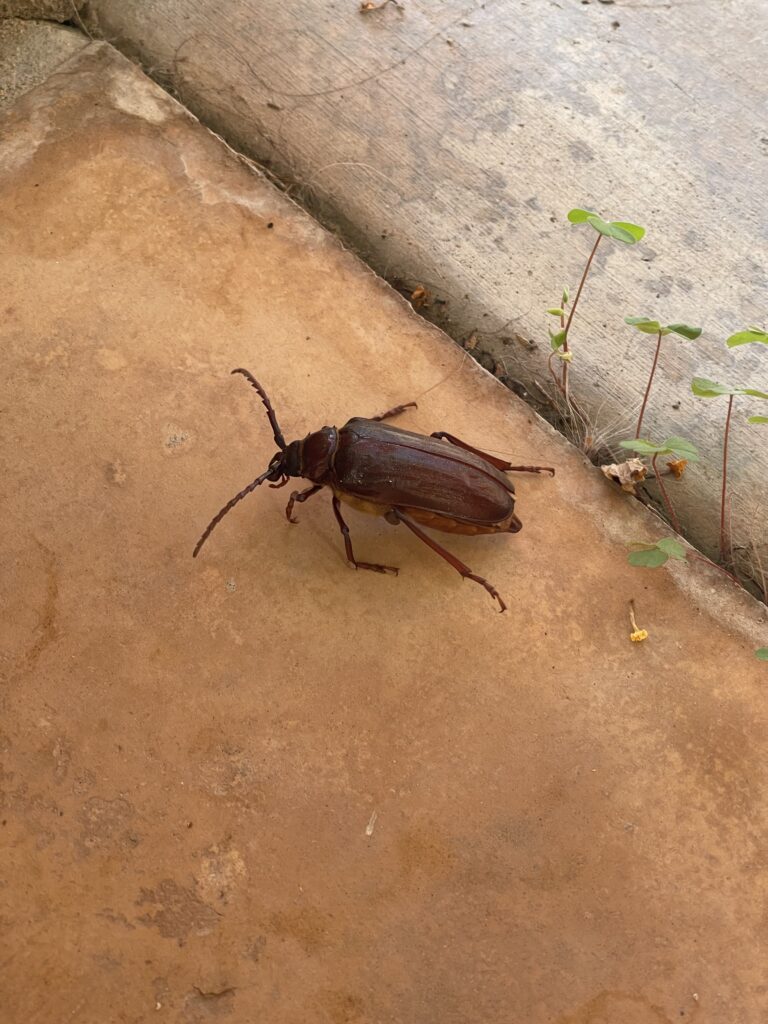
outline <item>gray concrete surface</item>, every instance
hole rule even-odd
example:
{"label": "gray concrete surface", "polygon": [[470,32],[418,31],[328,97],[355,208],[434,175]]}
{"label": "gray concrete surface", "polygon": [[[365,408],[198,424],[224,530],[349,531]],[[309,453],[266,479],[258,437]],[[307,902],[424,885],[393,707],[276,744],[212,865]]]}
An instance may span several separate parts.
{"label": "gray concrete surface", "polygon": [[49,74],[87,44],[88,39],[82,32],[50,22],[9,18],[4,20],[0,19],[0,110],[11,105],[17,97],[45,80]]}
{"label": "gray concrete surface", "polygon": [[[697,543],[712,551],[717,531],[722,405],[694,400],[688,384],[695,374],[767,388],[767,354],[755,347],[728,354],[721,344],[729,332],[766,318],[768,91],[762,65],[768,22],[765,0],[674,2],[531,0],[413,0],[362,16],[356,0],[232,0],[211,4],[180,0],[93,0],[93,27],[138,59],[207,123],[293,184],[292,194],[332,224],[385,276],[428,287],[437,301],[430,312],[460,340],[477,330],[480,352],[539,401],[547,379],[547,307],[557,301],[564,283],[574,286],[591,242],[585,233],[565,223],[568,207],[590,203],[610,217],[637,221],[648,228],[647,241],[632,251],[606,244],[573,332],[573,392],[589,411],[591,444],[613,446],[631,431],[652,358],[651,344],[622,324],[625,314],[693,322],[706,328],[701,342],[669,344],[646,425],[653,436],[688,435],[699,445],[704,459],[677,493],[681,516]],[[768,463],[764,434],[746,427],[741,409],[733,445],[735,544],[757,543],[768,561],[764,508]]]}
{"label": "gray concrete surface", "polygon": [[15,18],[60,22],[77,21],[81,9],[85,6],[86,0],[0,0],[0,19]]}
{"label": "gray concrete surface", "polygon": [[[681,566],[652,573],[628,567],[624,541],[659,536],[658,522],[614,490],[582,457],[251,168],[110,48],[95,43],[5,114],[0,159],[4,360],[0,391],[3,528],[0,534],[0,839],[0,982],[3,1024],[268,1021],[272,1024],[762,1024],[768,1017],[765,824],[768,813],[767,669],[751,653],[768,639],[767,611],[707,567]],[[274,448],[260,403],[230,368],[245,364],[268,386],[288,436],[416,398],[402,425],[421,431],[445,429],[520,461],[552,462],[558,476],[517,480],[521,534],[445,540],[457,554],[494,581],[511,605],[506,615],[401,528],[349,511],[357,555],[401,566],[399,578],[348,570],[327,495],[303,505],[296,527],[284,520],[285,493],[263,489],[231,514],[195,562],[190,549],[213,511],[264,467]],[[631,644],[627,607],[632,597],[648,640]]]}

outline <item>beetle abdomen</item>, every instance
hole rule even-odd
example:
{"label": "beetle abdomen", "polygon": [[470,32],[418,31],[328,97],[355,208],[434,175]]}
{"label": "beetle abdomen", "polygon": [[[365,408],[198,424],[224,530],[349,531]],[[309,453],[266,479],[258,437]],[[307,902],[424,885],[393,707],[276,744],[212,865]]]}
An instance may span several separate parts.
{"label": "beetle abdomen", "polygon": [[350,497],[384,508],[395,506],[408,510],[413,518],[432,528],[452,532],[481,533],[519,529],[519,523],[514,516],[514,489],[510,480],[501,472],[478,456],[442,441],[398,429],[378,422],[354,419],[339,431],[339,440],[333,464],[333,486],[348,502]]}

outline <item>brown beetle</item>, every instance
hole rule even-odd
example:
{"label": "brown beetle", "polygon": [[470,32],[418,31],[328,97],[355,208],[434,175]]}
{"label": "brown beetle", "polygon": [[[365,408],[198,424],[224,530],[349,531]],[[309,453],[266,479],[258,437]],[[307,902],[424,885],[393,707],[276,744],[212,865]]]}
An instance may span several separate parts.
{"label": "brown beetle", "polygon": [[476,449],[448,433],[440,431],[428,437],[384,424],[383,420],[393,417],[416,403],[400,405],[374,418],[352,418],[341,428],[327,426],[287,445],[271,404],[263,388],[247,370],[239,368],[231,372],[241,374],[252,384],[264,403],[279,451],[272,458],[266,471],[228,502],[206,527],[193,552],[195,558],[215,526],[239,501],[268,479],[271,487],[284,487],[291,477],[302,477],[313,482],[308,489],[292,492],[286,508],[287,519],[294,524],[293,509],[326,486],[333,491],[332,506],[344,539],[347,561],[355,568],[398,574],[395,567],[356,561],[348,529],[340,511],[341,500],[359,510],[381,516],[394,525],[402,523],[461,574],[483,586],[505,611],[506,605],[495,588],[426,534],[418,524],[445,532],[470,535],[519,531],[522,525],[514,512],[514,488],[504,471],[555,473],[552,467],[515,466]]}

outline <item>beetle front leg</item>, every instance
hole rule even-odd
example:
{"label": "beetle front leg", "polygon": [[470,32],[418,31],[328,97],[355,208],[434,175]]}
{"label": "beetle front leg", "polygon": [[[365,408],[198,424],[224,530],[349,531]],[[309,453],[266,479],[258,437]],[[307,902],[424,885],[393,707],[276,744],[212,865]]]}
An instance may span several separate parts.
{"label": "beetle front leg", "polygon": [[534,466],[516,466],[476,448],[447,432],[443,431],[438,431],[431,434],[433,438],[445,440],[451,444],[477,455],[500,470],[507,471],[538,473],[547,472],[554,476],[556,471],[552,467]]}
{"label": "beetle front leg", "polygon": [[342,516],[341,512],[339,499],[334,495],[332,501],[333,509],[344,539],[347,560],[351,566],[357,569],[365,569],[381,573],[390,573],[397,575],[400,570],[396,567],[388,566],[357,561],[354,556],[350,536],[349,529]]}
{"label": "beetle front leg", "polygon": [[314,485],[300,492],[296,491],[291,493],[290,498],[286,507],[286,517],[290,523],[296,524],[298,520],[292,517],[293,506],[296,502],[303,503],[310,497],[322,489],[322,485]]}
{"label": "beetle front leg", "polygon": [[493,599],[497,600],[500,606],[500,612],[504,612],[507,606],[493,585],[486,579],[472,572],[470,568],[453,555],[430,537],[406,514],[400,509],[395,507],[391,510],[397,519],[409,528],[415,535],[449,563],[462,577],[467,578],[479,584],[485,588]]}

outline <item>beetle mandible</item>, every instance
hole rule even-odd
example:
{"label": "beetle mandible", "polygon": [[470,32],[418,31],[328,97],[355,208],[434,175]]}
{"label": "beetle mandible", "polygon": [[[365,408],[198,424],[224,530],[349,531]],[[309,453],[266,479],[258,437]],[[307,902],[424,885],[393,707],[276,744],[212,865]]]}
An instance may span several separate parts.
{"label": "beetle mandible", "polygon": [[192,552],[195,558],[214,528],[233,507],[267,479],[273,489],[285,486],[291,477],[302,477],[312,482],[305,490],[291,492],[285,515],[294,524],[293,509],[327,486],[333,493],[332,507],[344,539],[347,560],[353,568],[398,574],[396,567],[358,561],[354,556],[349,530],[340,510],[342,501],[357,509],[384,517],[391,525],[404,525],[463,576],[483,586],[505,612],[506,606],[495,587],[426,534],[420,526],[445,532],[471,535],[519,531],[522,525],[514,511],[514,485],[504,474],[508,471],[555,474],[552,467],[516,466],[477,449],[443,430],[428,436],[406,431],[382,422],[417,404],[410,402],[371,418],[352,417],[342,428],[327,426],[287,445],[266,392],[249,371],[238,367],[231,373],[243,375],[257,391],[265,407],[278,449],[265,471],[227,503],[209,523]]}

